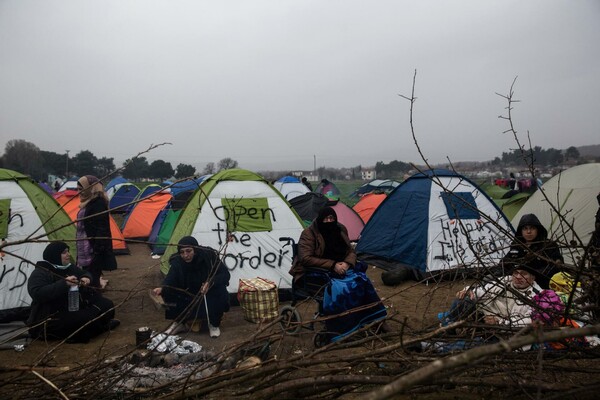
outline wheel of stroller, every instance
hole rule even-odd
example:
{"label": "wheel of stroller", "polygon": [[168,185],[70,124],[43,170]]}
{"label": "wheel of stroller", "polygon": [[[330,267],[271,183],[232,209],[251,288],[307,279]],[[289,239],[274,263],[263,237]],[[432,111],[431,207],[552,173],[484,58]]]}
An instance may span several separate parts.
{"label": "wheel of stroller", "polygon": [[331,340],[331,336],[328,332],[322,331],[320,331],[315,334],[313,338],[313,343],[315,347],[315,348],[319,348],[329,344],[330,340]]}
{"label": "wheel of stroller", "polygon": [[280,324],[284,332],[289,335],[293,335],[298,333],[301,329],[301,318],[299,313],[296,308],[289,305],[287,305],[281,308],[280,314],[281,318]]}

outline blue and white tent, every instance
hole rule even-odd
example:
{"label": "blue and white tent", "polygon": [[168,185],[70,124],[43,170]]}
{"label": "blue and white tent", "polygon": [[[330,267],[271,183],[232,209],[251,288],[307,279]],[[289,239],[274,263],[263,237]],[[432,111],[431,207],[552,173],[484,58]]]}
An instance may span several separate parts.
{"label": "blue and white tent", "polygon": [[140,194],[140,189],[134,184],[130,182],[125,182],[114,187],[118,187],[112,196],[109,201],[109,207],[112,213],[127,213],[131,207],[130,208],[131,204],[136,198]]}
{"label": "blue and white tent", "polygon": [[129,181],[121,176],[118,176],[114,178],[105,186],[105,191],[107,196],[110,200],[116,191],[117,190],[118,190],[120,186],[126,183],[129,183]]}
{"label": "blue and white tent", "polygon": [[398,186],[379,206],[365,227],[357,246],[359,258],[386,269],[393,269],[402,265],[414,268],[419,275],[462,267],[489,266],[497,264],[507,251],[513,231],[511,224],[491,199],[470,180],[454,172],[446,170],[433,170],[422,173],[415,174]]}
{"label": "blue and white tent", "polygon": [[273,185],[284,197],[288,201],[294,198],[302,195],[311,191],[296,177],[290,176],[284,176],[273,183]]}

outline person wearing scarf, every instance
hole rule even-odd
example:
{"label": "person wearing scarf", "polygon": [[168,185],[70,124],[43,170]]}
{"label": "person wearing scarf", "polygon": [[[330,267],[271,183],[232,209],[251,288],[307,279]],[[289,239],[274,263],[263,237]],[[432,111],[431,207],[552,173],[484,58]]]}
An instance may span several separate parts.
{"label": "person wearing scarf", "polygon": [[190,329],[195,326],[207,326],[210,336],[214,338],[220,336],[220,323],[225,312],[229,311],[229,293],[227,288],[230,278],[230,274],[225,264],[221,261],[217,252],[211,248],[200,246],[195,238],[191,236],[185,236],[178,241],[178,253],[170,257],[170,268],[163,282],[162,287],[156,288],[152,292],[157,296],[161,296],[168,305],[165,314],[166,319],[176,321],[164,332],[171,335]]}
{"label": "person wearing scarf", "polygon": [[101,182],[95,176],[85,175],[79,179],[77,184],[80,201],[80,209],[77,216],[77,265],[85,270],[90,272],[92,276],[91,286],[101,287],[100,279],[102,274],[102,270],[113,270],[117,268],[117,263],[113,252],[108,209],[109,203]]}
{"label": "person wearing scarf", "polygon": [[514,241],[511,245],[509,251],[503,259],[503,264],[510,268],[516,265],[526,265],[535,275],[537,284],[543,289],[549,289],[550,280],[552,276],[561,270],[560,266],[564,261],[559,248],[557,244],[548,238],[548,233],[535,214],[525,214],[520,219]]}
{"label": "person wearing scarf", "polygon": [[[43,253],[43,260],[38,262],[27,283],[28,291],[32,299],[31,311],[27,322],[31,337],[40,337],[47,340],[58,339],[66,339],[70,342],[87,342],[93,337],[101,333],[114,328],[119,325],[119,321],[113,319],[115,314],[113,302],[97,293],[89,287],[92,280],[91,274],[71,264],[69,248],[66,243],[59,241],[48,243]],[[68,293],[71,286],[80,286],[80,311],[68,311]]]}
{"label": "person wearing scarf", "polygon": [[338,223],[337,219],[337,215],[334,209],[330,207],[324,207],[319,213],[317,217],[301,234],[298,244],[298,253],[290,270],[290,274],[294,276],[294,281],[296,282],[303,278],[307,268],[316,269],[324,272],[336,274],[342,276],[351,268],[356,264],[357,257],[349,239],[346,227]]}
{"label": "person wearing scarf", "polygon": [[[302,233],[298,242],[298,253],[295,258],[290,272],[293,276],[293,291],[308,294],[309,296],[324,297],[319,311],[326,315],[335,315],[370,304],[374,305],[326,321],[326,330],[334,335],[338,334],[342,335],[363,324],[376,320],[382,320],[386,315],[386,311],[371,282],[364,272],[357,268],[357,257],[353,247],[350,242],[346,227],[338,222],[337,214],[332,207],[324,207],[312,223]],[[382,330],[390,329],[382,325]]]}

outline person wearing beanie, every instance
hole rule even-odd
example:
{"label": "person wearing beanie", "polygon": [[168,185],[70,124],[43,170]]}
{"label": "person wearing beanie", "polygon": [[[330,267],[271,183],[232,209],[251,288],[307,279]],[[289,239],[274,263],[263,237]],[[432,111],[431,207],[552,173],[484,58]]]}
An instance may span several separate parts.
{"label": "person wearing beanie", "polygon": [[217,252],[211,248],[200,246],[197,240],[191,236],[185,236],[178,241],[178,252],[169,258],[170,267],[161,287],[153,289],[153,295],[162,296],[168,306],[165,312],[165,318],[174,321],[164,333],[171,335],[188,330],[199,331],[202,326],[206,326],[211,337],[216,338],[220,336],[220,328],[221,320],[225,312],[229,311],[229,293],[227,289],[230,278],[230,274],[225,264],[221,261]]}
{"label": "person wearing beanie", "polygon": [[92,277],[91,286],[98,288],[104,287],[104,279],[101,283],[102,270],[113,270],[117,268],[117,263],[113,252],[110,226],[109,203],[101,182],[95,176],[85,175],[79,179],[77,185],[80,201],[80,209],[77,215],[76,236],[77,242],[77,266],[91,273]]}
{"label": "person wearing beanie", "polygon": [[[337,214],[332,207],[326,206],[319,211],[318,215],[309,227],[304,229],[298,242],[298,253],[294,259],[290,272],[293,277],[293,291],[305,293],[311,296],[322,295],[329,290],[336,299],[334,304],[328,305],[325,297],[322,307],[326,314],[336,314],[368,304],[375,305],[358,312],[353,312],[344,317],[339,317],[328,321],[327,331],[343,334],[361,322],[365,322],[385,317],[386,312],[371,282],[363,271],[355,270],[357,263],[357,255],[349,239],[346,227],[338,221]],[[341,288],[340,292],[332,293],[337,288]]]}
{"label": "person wearing beanie", "polygon": [[550,280],[553,275],[560,271],[560,266],[564,261],[559,248],[557,244],[548,238],[548,233],[535,214],[525,214],[520,219],[514,241],[512,243],[508,252],[502,260],[502,264],[509,267],[513,265],[525,265],[535,272],[536,282],[542,289],[549,289]]}
{"label": "person wearing beanie", "polygon": [[[115,314],[113,302],[95,291],[90,285],[92,280],[91,274],[71,264],[71,256],[67,244],[60,241],[48,243],[43,253],[43,260],[38,262],[27,283],[28,291],[32,299],[31,311],[27,322],[31,337],[40,337],[46,340],[58,340],[67,339],[67,341],[84,343],[103,332],[116,328],[119,324],[118,320],[113,319]],[[80,303],[78,311],[68,311],[68,293],[72,286],[79,286]]]}
{"label": "person wearing beanie", "polygon": [[477,311],[483,315],[482,322],[492,325],[501,325],[511,327],[521,327],[531,324],[532,302],[533,297],[542,291],[536,280],[535,270],[523,265],[513,265],[511,274],[482,285],[469,286],[458,292],[444,323],[452,322],[468,318]]}

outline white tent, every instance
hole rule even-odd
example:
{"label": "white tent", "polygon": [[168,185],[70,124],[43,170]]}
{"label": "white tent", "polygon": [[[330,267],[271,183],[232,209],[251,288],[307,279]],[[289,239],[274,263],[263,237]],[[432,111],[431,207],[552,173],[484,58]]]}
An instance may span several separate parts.
{"label": "white tent", "polygon": [[393,269],[401,265],[414,269],[423,275],[434,272],[464,267],[490,266],[496,264],[505,254],[510,243],[511,225],[502,212],[484,192],[468,179],[454,172],[446,170],[433,170],[415,174],[399,185],[378,207],[363,230],[357,246],[359,258],[386,269]]}
{"label": "white tent", "polygon": [[279,190],[286,200],[289,200],[302,195],[311,191],[306,186],[296,178],[294,177],[287,176],[280,179],[273,183],[273,186],[278,190]]}
{"label": "white tent", "polygon": [[0,169],[0,240],[4,246],[0,251],[0,259],[2,263],[2,273],[0,277],[0,321],[10,320],[10,315],[31,305],[31,299],[27,290],[27,280],[34,268],[35,263],[41,259],[48,240],[72,240],[75,236],[75,228],[69,217],[46,191],[29,178],[19,173],[5,169]]}
{"label": "white tent", "polygon": [[[231,274],[229,290],[232,294],[238,291],[239,278],[248,278],[261,277],[274,281],[280,289],[291,288],[292,277],[289,273],[292,260],[292,247],[278,239],[289,236],[297,242],[303,229],[302,221],[278,191],[259,175],[249,171],[238,169],[232,169],[220,172],[206,179],[190,198],[185,208],[179,218],[171,236],[170,243],[176,244],[182,237],[190,235],[196,238],[200,245],[211,247],[219,251]],[[161,271],[166,274],[169,268],[168,258],[176,251],[176,246],[169,246],[161,260]]]}

